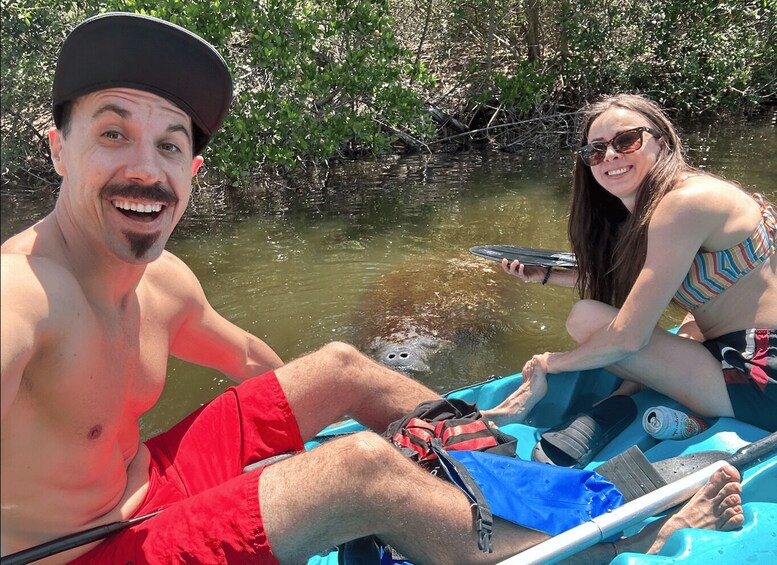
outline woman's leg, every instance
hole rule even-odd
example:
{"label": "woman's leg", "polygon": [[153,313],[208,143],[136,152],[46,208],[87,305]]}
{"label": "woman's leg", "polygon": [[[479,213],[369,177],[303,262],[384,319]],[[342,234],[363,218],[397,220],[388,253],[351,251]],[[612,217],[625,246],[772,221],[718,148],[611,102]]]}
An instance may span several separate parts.
{"label": "woman's leg", "polygon": [[[726,388],[720,364],[700,342],[675,335],[656,327],[647,346],[607,369],[628,381],[646,386],[675,400],[704,416],[711,417],[733,417],[733,411]],[[585,343],[593,333],[612,322],[619,310],[598,301],[583,300],[575,305],[567,320],[567,329],[571,337],[578,343]]]}

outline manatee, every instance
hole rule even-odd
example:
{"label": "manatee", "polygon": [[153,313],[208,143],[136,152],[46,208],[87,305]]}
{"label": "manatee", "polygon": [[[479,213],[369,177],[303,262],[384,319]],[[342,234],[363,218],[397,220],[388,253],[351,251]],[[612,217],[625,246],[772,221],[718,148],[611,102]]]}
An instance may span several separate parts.
{"label": "manatee", "polygon": [[505,307],[504,298],[508,289],[516,284],[497,265],[471,256],[465,252],[460,256],[441,258],[437,256],[421,257],[400,265],[380,276],[365,294],[356,326],[357,333],[356,346],[379,362],[394,369],[412,373],[422,373],[430,370],[429,361],[436,354],[457,346],[484,342],[509,328],[509,307]]}

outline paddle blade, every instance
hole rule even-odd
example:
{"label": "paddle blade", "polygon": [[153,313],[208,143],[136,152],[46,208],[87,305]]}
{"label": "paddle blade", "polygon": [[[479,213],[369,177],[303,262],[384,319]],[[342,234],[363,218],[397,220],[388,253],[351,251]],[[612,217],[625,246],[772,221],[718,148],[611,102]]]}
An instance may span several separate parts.
{"label": "paddle blade", "polygon": [[725,461],[741,471],[759,463],[777,453],[777,431],[761,439],[740,448],[733,455],[725,451],[711,450],[688,454],[652,463],[657,472],[669,483],[691,474],[717,461]]}
{"label": "paddle blade", "polygon": [[637,445],[631,447],[626,451],[614,457],[596,468],[595,472],[610,480],[623,495],[626,502],[630,502],[667,484],[661,473],[649,462]]}
{"label": "paddle blade", "polygon": [[718,461],[726,460],[732,455],[726,451],[708,450],[674,457],[656,462],[652,464],[657,473],[668,483],[676,481]]}
{"label": "paddle blade", "polygon": [[482,245],[470,248],[470,252],[482,258],[498,262],[505,258],[510,262],[517,260],[528,266],[534,266],[564,268],[572,268],[577,267],[577,262],[573,253],[568,252],[526,247],[503,245]]}
{"label": "paddle blade", "polygon": [[742,471],[777,454],[777,431],[736,451],[733,455],[726,451],[710,450],[678,456],[652,463],[650,463],[638,447],[634,446],[597,467],[595,471],[609,479],[623,494],[627,502],[653,491],[662,486],[682,479],[718,461],[725,461]]}

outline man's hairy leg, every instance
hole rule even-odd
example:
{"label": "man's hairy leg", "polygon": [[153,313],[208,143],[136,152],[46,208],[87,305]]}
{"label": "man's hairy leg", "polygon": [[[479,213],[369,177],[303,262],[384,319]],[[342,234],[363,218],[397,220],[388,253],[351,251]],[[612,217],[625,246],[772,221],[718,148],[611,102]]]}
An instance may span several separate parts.
{"label": "man's hairy leg", "polygon": [[349,540],[374,534],[419,565],[440,564],[496,563],[545,539],[547,535],[499,521],[495,525],[493,536],[494,554],[483,553],[478,548],[470,501],[458,488],[428,473],[404,457],[384,439],[372,433],[365,432],[338,439],[268,467],[260,476],[259,497],[266,533],[274,553],[281,563],[299,563],[314,554]]}
{"label": "man's hairy leg", "polygon": [[297,421],[303,439],[308,440],[326,426],[346,416],[352,417],[369,428],[378,431],[384,430],[389,423],[404,416],[421,402],[441,398],[438,394],[416,381],[384,367],[360,353],[353,347],[343,343],[333,342],[317,351],[299,358],[276,370],[279,381]]}

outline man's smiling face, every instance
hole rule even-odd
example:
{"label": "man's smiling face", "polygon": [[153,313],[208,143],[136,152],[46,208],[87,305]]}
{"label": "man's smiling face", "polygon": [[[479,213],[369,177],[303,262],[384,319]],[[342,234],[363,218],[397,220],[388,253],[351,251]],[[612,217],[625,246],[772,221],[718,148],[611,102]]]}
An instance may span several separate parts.
{"label": "man's smiling face", "polygon": [[191,119],[187,114],[166,99],[144,91],[125,88],[99,90],[77,99],[72,108],[69,121],[63,129],[50,131],[52,159],[57,171],[63,178],[61,192],[57,206],[72,218],[72,222],[91,245],[103,244],[111,254],[127,262],[144,263],[154,260],[161,254],[173,229],[185,211],[191,191],[191,179],[203,162],[201,156],[193,157]]}

